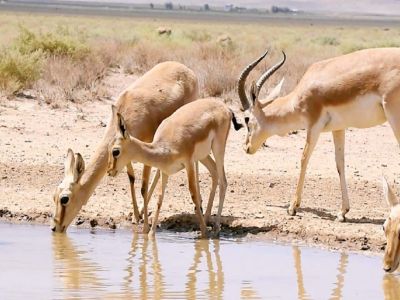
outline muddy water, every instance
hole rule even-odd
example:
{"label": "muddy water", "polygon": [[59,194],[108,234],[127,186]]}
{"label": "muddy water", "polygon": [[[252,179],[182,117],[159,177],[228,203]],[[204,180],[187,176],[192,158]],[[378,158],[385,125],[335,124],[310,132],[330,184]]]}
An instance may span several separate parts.
{"label": "muddy water", "polygon": [[197,299],[400,299],[400,275],[383,275],[380,257],[370,257],[361,255],[332,252],[311,248],[287,246],[261,242],[218,240],[207,241],[194,239],[190,234],[180,235],[159,232],[155,240],[127,232],[94,231],[71,229],[67,235],[52,234],[48,227],[0,224],[0,299],[26,298],[31,299]]}

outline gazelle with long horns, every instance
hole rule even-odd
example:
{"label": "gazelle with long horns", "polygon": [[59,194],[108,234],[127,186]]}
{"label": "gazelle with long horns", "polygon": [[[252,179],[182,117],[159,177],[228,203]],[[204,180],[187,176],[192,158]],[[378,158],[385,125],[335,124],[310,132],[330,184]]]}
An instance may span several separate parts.
{"label": "gazelle with long horns", "polygon": [[248,75],[255,66],[265,57],[266,53],[246,67],[240,76],[238,84],[238,93],[243,109],[249,111],[249,117],[244,118],[248,129],[245,147],[246,153],[253,154],[258,150],[265,140],[274,135],[284,135],[294,130],[307,129],[306,143],[301,161],[301,170],[297,185],[296,194],[288,209],[289,215],[295,215],[297,209],[300,205],[306,170],[311,155],[321,132],[332,132],[335,148],[335,158],[340,180],[342,195],[342,206],[337,215],[339,221],[345,221],[345,216],[350,208],[345,173],[344,153],[345,139],[345,129],[349,127],[364,128],[375,126],[388,121],[399,144],[400,142],[400,48],[379,48],[358,51],[349,54],[318,62],[310,66],[294,90],[284,97],[278,97],[282,82],[276,88],[267,101],[258,100],[258,94],[264,82],[285,63],[286,55],[281,61],[266,72],[251,89],[251,102],[247,98],[245,90],[245,82]]}
{"label": "gazelle with long horns", "polygon": [[[120,95],[115,105],[125,117],[127,129],[131,135],[143,141],[152,142],[155,131],[162,121],[173,113],[178,108],[198,98],[198,80],[193,71],[182,64],[171,61],[158,64],[138,79]],[[109,124],[103,137],[86,168],[80,155],[74,160],[74,152],[68,151],[65,176],[61,184],[57,188],[53,196],[56,208],[51,227],[53,231],[62,232],[66,230],[81,208],[88,200],[107,171],[109,147],[116,133],[114,127]],[[126,164],[130,185],[133,208],[136,221],[140,220],[140,215],[135,194],[135,175],[131,163],[127,160]],[[144,164],[143,168],[141,193],[144,199],[147,198],[149,178],[152,168]]]}
{"label": "gazelle with long horns", "polygon": [[[206,224],[201,211],[201,198],[199,188],[198,175],[195,164],[199,161],[205,165],[214,165],[214,161],[210,155],[212,151],[215,161],[219,188],[219,203],[217,216],[215,224],[216,232],[219,231],[221,215],[227,186],[224,165],[225,147],[232,120],[236,130],[242,126],[236,122],[234,114],[221,100],[213,98],[207,98],[195,101],[183,106],[162,122],[157,130],[151,143],[147,143],[129,135],[123,116],[117,111],[116,107],[112,106],[112,121],[117,128],[117,134],[110,150],[108,174],[114,177],[129,161],[136,161],[157,168],[161,171],[162,182],[156,212],[154,216],[150,233],[154,235],[169,176],[183,169],[186,169],[190,193],[196,208],[196,212],[200,225],[202,237],[206,237]],[[148,231],[148,223],[147,210],[148,200],[144,204],[144,231]],[[211,202],[208,203],[207,214],[211,212],[212,198],[210,197]],[[215,188],[213,184],[210,194],[215,194]]]}

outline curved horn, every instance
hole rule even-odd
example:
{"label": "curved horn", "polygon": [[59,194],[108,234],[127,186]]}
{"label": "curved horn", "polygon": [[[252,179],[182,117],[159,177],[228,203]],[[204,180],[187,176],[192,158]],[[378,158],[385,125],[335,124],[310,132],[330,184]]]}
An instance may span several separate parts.
{"label": "curved horn", "polygon": [[284,64],[286,60],[286,55],[284,51],[282,51],[283,55],[283,59],[280,62],[273,66],[264,73],[259,79],[256,84],[258,91],[259,92],[266,80]]}
{"label": "curved horn", "polygon": [[254,61],[247,66],[246,67],[242,72],[239,77],[237,85],[237,89],[242,106],[242,109],[245,110],[249,109],[250,105],[250,104],[245,91],[245,82],[249,74],[260,61],[265,58],[265,57],[268,53],[268,49],[264,54]]}

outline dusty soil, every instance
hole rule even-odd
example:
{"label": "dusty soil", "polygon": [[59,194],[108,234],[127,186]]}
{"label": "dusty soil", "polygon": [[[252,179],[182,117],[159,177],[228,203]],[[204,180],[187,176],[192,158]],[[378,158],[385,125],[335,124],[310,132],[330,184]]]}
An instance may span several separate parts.
{"label": "dusty soil", "polygon": [[[305,137],[305,131],[283,137],[274,137],[267,141],[268,146],[252,156],[245,154],[242,148],[245,131],[231,131],[226,152],[226,170],[229,184],[223,212],[224,220],[223,235],[275,239],[281,241],[294,241],[320,245],[332,249],[346,249],[382,252],[385,240],[381,227],[388,210],[382,196],[381,179],[382,172],[392,179],[400,174],[399,147],[389,126],[385,125],[363,130],[348,129],[346,139],[346,167],[351,206],[347,223],[336,223],[335,217],[341,203],[341,192],[335,165],[333,143],[330,133],[323,134],[312,157],[308,171],[301,208],[296,217],[287,216],[286,209],[294,193],[299,170],[299,164]],[[63,176],[63,163],[68,147],[83,154],[86,162],[94,152],[96,145],[102,138],[105,124],[109,118],[111,100],[76,105],[72,104],[67,108],[53,109],[41,104],[39,100],[20,98],[12,101],[0,99],[0,221],[48,223],[53,209],[52,192]],[[105,177],[76,220],[76,226],[90,226],[90,221],[104,227],[131,227],[131,204],[128,177],[121,173],[117,178]],[[171,178],[161,213],[161,227],[174,230],[191,230],[196,227],[185,175],[183,171]],[[112,95],[117,96],[135,77],[113,72],[108,77],[105,83]],[[201,169],[201,184],[203,199],[207,199],[210,178],[205,170]],[[137,165],[136,169],[139,179],[141,166]],[[215,204],[213,212],[218,208]]]}

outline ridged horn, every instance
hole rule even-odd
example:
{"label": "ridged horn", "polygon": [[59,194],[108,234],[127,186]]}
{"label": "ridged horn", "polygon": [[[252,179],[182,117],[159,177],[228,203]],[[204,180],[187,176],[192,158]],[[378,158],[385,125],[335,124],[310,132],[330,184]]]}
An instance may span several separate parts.
{"label": "ridged horn", "polygon": [[242,72],[239,77],[237,85],[237,89],[240,101],[241,101],[243,111],[244,110],[248,110],[250,106],[250,105],[245,89],[245,83],[248,76],[251,71],[265,58],[268,53],[268,49],[264,54],[254,61],[248,65],[246,67]]}
{"label": "ridged horn", "polygon": [[270,76],[271,76],[285,63],[286,59],[286,55],[284,51],[282,51],[283,57],[283,59],[275,65],[273,66],[264,73],[259,79],[256,84],[256,85],[258,92],[260,91],[263,85]]}

